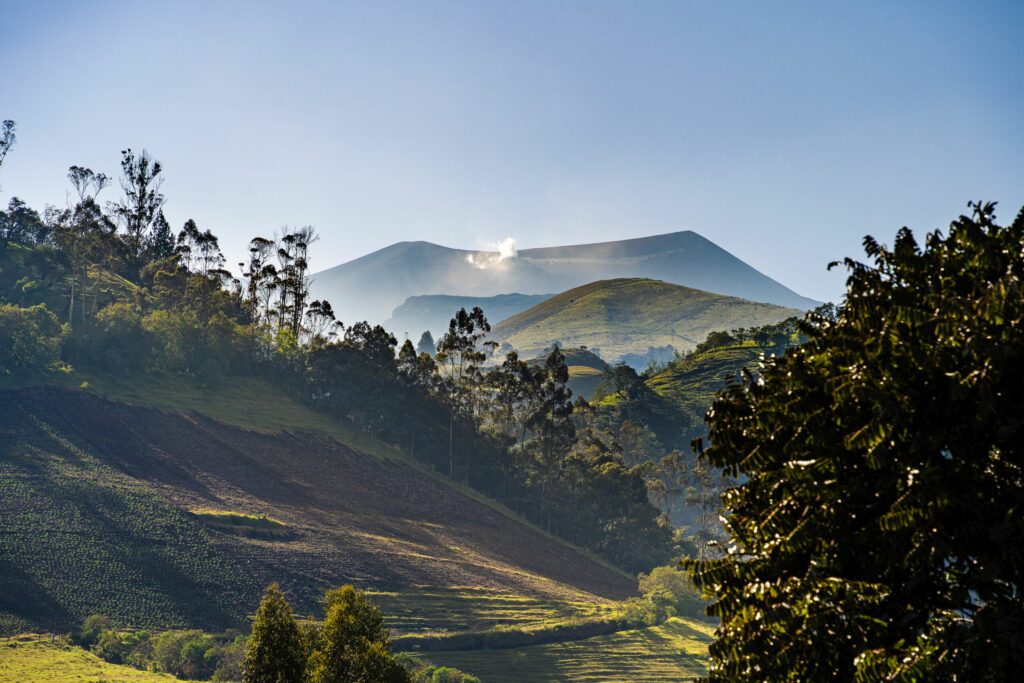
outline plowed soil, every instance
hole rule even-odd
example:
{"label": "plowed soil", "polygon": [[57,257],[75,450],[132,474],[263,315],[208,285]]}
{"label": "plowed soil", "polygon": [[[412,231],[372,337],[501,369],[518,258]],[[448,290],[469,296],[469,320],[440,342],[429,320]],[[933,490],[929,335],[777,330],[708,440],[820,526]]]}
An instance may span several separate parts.
{"label": "plowed soil", "polygon": [[[550,599],[607,599],[627,596],[635,586],[630,579],[410,465],[366,455],[323,435],[305,432],[269,434],[227,426],[200,415],[171,412],[116,403],[85,392],[51,388],[0,392],[0,578],[11,589],[0,595],[0,630],[64,626],[98,610],[141,626],[231,627],[256,607],[261,589],[272,580],[281,583],[300,612],[312,611],[324,588],[346,583],[382,590],[466,586]],[[212,527],[187,511],[200,508],[267,516],[284,523],[289,531],[278,538],[249,537]]]}

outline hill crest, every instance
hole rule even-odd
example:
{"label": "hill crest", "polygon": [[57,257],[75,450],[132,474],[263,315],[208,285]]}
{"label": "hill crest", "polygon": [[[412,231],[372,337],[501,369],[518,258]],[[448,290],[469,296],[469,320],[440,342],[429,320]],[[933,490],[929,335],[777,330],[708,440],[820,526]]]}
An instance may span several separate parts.
{"label": "hill crest", "polygon": [[565,291],[494,326],[491,336],[496,342],[509,344],[526,357],[539,355],[556,343],[568,348],[585,346],[608,362],[624,361],[635,366],[643,366],[652,353],[672,357],[673,352],[691,350],[711,331],[770,324],[800,314],[799,310],[714,293],[656,280],[640,278],[619,278],[591,283]]}

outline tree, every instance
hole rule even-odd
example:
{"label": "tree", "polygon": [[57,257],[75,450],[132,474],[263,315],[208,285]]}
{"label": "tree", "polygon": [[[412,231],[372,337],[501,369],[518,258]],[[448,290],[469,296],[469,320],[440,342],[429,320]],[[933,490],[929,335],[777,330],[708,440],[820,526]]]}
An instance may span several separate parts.
{"label": "tree", "polygon": [[83,202],[88,198],[94,198],[104,189],[109,185],[110,181],[109,177],[102,173],[96,173],[88,168],[75,165],[69,168],[68,178],[76,192],[78,196],[79,202]]}
{"label": "tree", "polygon": [[153,224],[153,228],[145,240],[144,247],[144,255],[148,261],[162,260],[173,256],[175,249],[175,239],[168,222],[161,209]]}
{"label": "tree", "polygon": [[38,212],[29,207],[20,198],[12,197],[8,204],[6,212],[0,211],[0,252],[6,249],[8,241],[32,244],[43,242],[48,234],[47,226],[43,222]]}
{"label": "tree", "polygon": [[7,154],[14,144],[16,140],[16,136],[15,131],[16,125],[13,120],[5,120],[0,126],[0,168],[2,166]]}
{"label": "tree", "polygon": [[417,354],[421,354],[425,353],[433,357],[437,352],[434,340],[430,331],[426,330],[422,334],[416,347]]}
{"label": "tree", "polygon": [[326,593],[327,609],[317,646],[310,659],[310,683],[387,683],[408,680],[402,667],[395,662],[390,652],[390,639],[380,611],[350,584]]}
{"label": "tree", "polygon": [[480,379],[479,367],[487,357],[477,346],[491,328],[481,308],[474,306],[471,312],[462,307],[450,321],[449,328],[437,346],[436,360],[446,382],[451,413],[449,421],[449,477],[454,476],[454,420],[458,416],[474,417],[474,406]]}
{"label": "tree", "polygon": [[306,327],[311,343],[324,343],[337,334],[337,330],[341,325],[336,318],[331,305],[328,300],[314,300],[309,306],[306,312],[307,323]]}
{"label": "tree", "polygon": [[865,237],[869,265],[848,259],[847,299],[834,320],[813,317],[801,326],[809,341],[779,358],[766,360],[758,373],[727,389],[713,405],[705,460],[747,480],[724,495],[731,549],[723,559],[686,562],[697,583],[717,597],[709,611],[722,620],[711,650],[710,680],[1013,681],[1024,667],[1024,558],[1019,541],[1024,535],[1024,336],[1024,210],[1008,228],[996,224],[993,204],[972,203],[973,214],[952,222],[948,235],[928,233],[923,249],[907,228],[900,230],[891,249]]}
{"label": "tree", "polygon": [[543,379],[538,394],[536,408],[527,421],[527,427],[533,431],[537,445],[536,458],[542,484],[542,499],[548,503],[547,492],[561,475],[562,461],[572,446],[576,435],[575,426],[571,418],[573,407],[571,400],[572,392],[567,386],[569,375],[564,356],[556,346],[545,360]]}
{"label": "tree", "polygon": [[151,226],[160,214],[165,198],[160,191],[163,180],[160,176],[162,169],[160,162],[153,159],[147,151],[143,150],[137,157],[131,149],[122,150],[122,171],[121,186],[124,192],[124,199],[109,206],[111,211],[125,231],[125,238],[130,250],[137,256],[141,255],[145,245],[144,241]]}
{"label": "tree", "polygon": [[267,588],[254,620],[243,663],[243,683],[302,683],[306,665],[302,639],[291,609],[278,585],[274,583]]}

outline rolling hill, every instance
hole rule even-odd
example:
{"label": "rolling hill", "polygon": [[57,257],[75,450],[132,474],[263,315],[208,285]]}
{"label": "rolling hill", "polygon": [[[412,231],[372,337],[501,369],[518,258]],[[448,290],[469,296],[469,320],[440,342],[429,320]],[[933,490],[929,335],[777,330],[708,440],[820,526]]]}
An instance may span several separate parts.
{"label": "rolling hill", "polygon": [[497,295],[490,297],[478,297],[443,295],[423,295],[410,297],[393,311],[391,318],[384,322],[385,327],[400,336],[407,333],[415,342],[423,331],[429,330],[436,341],[446,331],[450,320],[458,309],[463,308],[470,310],[474,307],[480,307],[485,313],[492,325],[542,302],[551,296],[546,294],[528,295],[514,293]]}
{"label": "rolling hill", "polygon": [[[683,231],[663,235],[609,242],[521,250],[513,253],[480,252],[446,247],[427,242],[401,242],[313,275],[311,289],[313,297],[330,299],[339,318],[346,323],[364,319],[381,323],[410,296],[433,294],[486,297],[513,292],[536,294],[563,291],[592,281],[630,277],[653,278],[684,286],[806,310],[819,303],[803,297],[763,274],[696,232]],[[391,330],[399,334],[409,330]]]}
{"label": "rolling hill", "polygon": [[500,343],[510,343],[524,358],[539,355],[556,342],[567,348],[585,346],[609,363],[624,359],[635,365],[644,365],[633,361],[647,355],[651,348],[671,346],[680,352],[692,349],[712,331],[757,326],[776,322],[801,313],[796,309],[755,302],[648,279],[615,279],[596,282],[561,293],[496,325],[491,337]]}

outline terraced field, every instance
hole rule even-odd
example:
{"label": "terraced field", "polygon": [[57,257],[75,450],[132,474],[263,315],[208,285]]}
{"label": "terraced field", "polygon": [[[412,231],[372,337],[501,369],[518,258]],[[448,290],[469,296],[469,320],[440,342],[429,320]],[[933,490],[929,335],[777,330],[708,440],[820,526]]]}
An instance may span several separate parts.
{"label": "terraced field", "polygon": [[549,682],[584,683],[642,682],[647,683],[692,681],[706,672],[705,659],[713,627],[704,623],[679,619],[672,619],[660,626],[619,632],[578,641],[540,645],[504,650],[494,650],[426,653],[422,657],[436,664],[455,667],[478,676],[485,683],[528,683]]}
{"label": "terraced field", "polygon": [[540,628],[569,620],[608,616],[615,610],[615,603],[595,600],[552,600],[466,586],[447,588],[425,588],[418,590],[395,592],[368,591],[368,595],[384,612],[387,624],[399,637],[411,634],[421,635],[439,633],[489,629],[497,627]]}
{"label": "terraced field", "polygon": [[170,675],[147,672],[126,666],[111,664],[80,648],[52,640],[46,636],[24,635],[11,638],[0,638],[0,683],[34,683],[38,682],[57,683],[170,683],[180,680]]}

